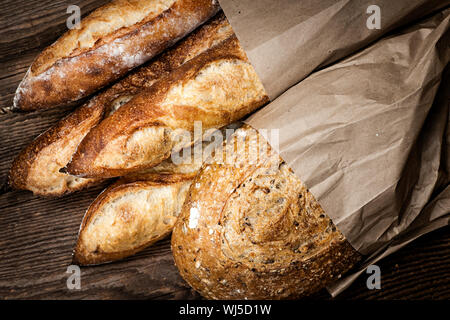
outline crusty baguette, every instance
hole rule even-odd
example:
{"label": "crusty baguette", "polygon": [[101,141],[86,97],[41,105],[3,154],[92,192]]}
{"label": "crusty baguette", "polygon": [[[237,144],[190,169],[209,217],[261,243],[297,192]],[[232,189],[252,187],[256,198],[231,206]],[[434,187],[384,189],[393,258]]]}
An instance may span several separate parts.
{"label": "crusty baguette", "polygon": [[260,107],[267,102],[268,98],[256,73],[248,60],[235,35],[233,35],[214,47],[194,58],[158,81],[151,87],[141,92],[112,115],[90,131],[80,144],[70,163],[66,167],[65,172],[82,177],[99,177],[103,178],[120,176],[154,166],[169,157],[171,153],[185,146],[179,139],[180,132],[187,132],[193,133],[195,121],[201,121],[203,130],[222,127],[239,119]]}
{"label": "crusty baguette", "polygon": [[204,165],[192,183],[182,211],[174,228],[172,238],[172,249],[176,265],[184,279],[204,297],[214,299],[269,299],[298,298],[315,292],[349,270],[360,257],[326,215],[317,201],[280,157],[255,130],[246,125],[232,136],[221,153],[208,164]]}
{"label": "crusty baguette", "polygon": [[76,110],[37,138],[22,151],[15,160],[10,171],[9,182],[13,188],[33,191],[36,194],[46,196],[58,196],[78,190],[101,180],[79,178],[60,172],[61,168],[65,167],[70,160],[78,145],[87,133],[104,118],[109,116],[141,90],[150,86],[161,77],[233,34],[232,29],[222,12],[221,13],[163,54],[147,64],[135,70],[129,75]]}
{"label": "crusty baguette", "polygon": [[84,216],[74,254],[73,263],[80,265],[94,265],[119,260],[134,254],[168,235],[171,231],[180,211],[191,182],[196,173],[191,174],[178,174],[173,175],[155,174],[142,175],[134,178],[123,178],[102,192],[89,208]]}
{"label": "crusty baguette", "polygon": [[13,110],[32,110],[49,108],[73,102],[89,95],[120,77],[133,68],[142,64],[187,34],[214,15],[220,8],[215,0],[115,0],[96,10],[81,22],[80,28],[70,30],[39,55],[30,68],[17,90],[14,100]]}

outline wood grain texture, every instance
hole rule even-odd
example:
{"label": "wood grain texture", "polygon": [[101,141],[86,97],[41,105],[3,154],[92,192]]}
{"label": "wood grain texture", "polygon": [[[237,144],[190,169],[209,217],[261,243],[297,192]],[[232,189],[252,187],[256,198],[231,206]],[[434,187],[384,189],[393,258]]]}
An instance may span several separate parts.
{"label": "wood grain texture", "polygon": [[[33,196],[30,192],[12,191],[6,187],[7,174],[12,160],[25,145],[68,113],[73,107],[42,112],[10,114],[6,112],[0,115],[0,299],[183,299],[196,299],[200,298],[180,277],[173,263],[169,239],[165,239],[144,251],[121,262],[81,269],[81,290],[67,290],[66,282],[69,275],[66,271],[71,262],[73,249],[84,211],[105,185],[57,199],[46,199]],[[104,0],[55,1],[43,0],[2,0],[0,6],[0,109],[11,105],[14,91],[36,55],[65,31],[66,9],[69,4],[79,4],[83,16],[108,1]],[[450,227],[446,227],[421,238],[379,263],[382,273],[382,290],[369,291],[365,284],[366,279],[364,275],[337,299],[450,299]],[[330,299],[326,291],[321,291],[310,299]]]}

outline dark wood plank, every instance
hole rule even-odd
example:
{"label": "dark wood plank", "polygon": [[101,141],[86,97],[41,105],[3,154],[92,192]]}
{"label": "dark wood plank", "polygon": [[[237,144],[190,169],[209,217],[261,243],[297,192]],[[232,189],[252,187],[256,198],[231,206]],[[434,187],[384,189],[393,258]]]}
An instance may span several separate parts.
{"label": "dark wood plank", "polygon": [[336,298],[339,299],[439,299],[450,299],[450,227],[445,227],[422,237],[411,243],[397,252],[378,263],[382,273],[381,284],[381,290],[368,290],[366,284],[367,275],[363,275],[346,291]]}
{"label": "dark wood plank", "polygon": [[[66,271],[71,262],[72,251],[84,211],[104,186],[100,186],[58,199],[35,198],[31,193],[7,190],[6,185],[7,175],[12,159],[25,145],[68,113],[73,107],[46,111],[16,114],[0,113],[0,299],[34,298],[41,299],[181,299],[196,299],[200,297],[180,277],[173,263],[169,238],[126,260],[108,265],[82,268],[81,281],[81,290],[68,290],[66,284],[67,276]],[[84,16],[109,0],[53,0],[2,0],[0,6],[0,109],[10,106],[15,89],[32,61],[42,49],[53,42],[66,28],[66,9],[69,4],[78,4]],[[364,275],[337,299],[450,299],[450,226],[425,236],[379,263],[382,271],[382,290],[369,291],[366,287]],[[324,290],[310,298],[315,299],[330,299]]]}

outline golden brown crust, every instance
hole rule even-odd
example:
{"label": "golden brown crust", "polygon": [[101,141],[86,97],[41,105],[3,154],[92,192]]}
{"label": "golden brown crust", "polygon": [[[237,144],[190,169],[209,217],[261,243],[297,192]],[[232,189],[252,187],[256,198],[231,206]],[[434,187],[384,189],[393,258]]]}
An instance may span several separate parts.
{"label": "golden brown crust", "polygon": [[36,59],[31,68],[32,74],[39,74],[46,71],[57,61],[66,57],[74,57],[92,50],[123,36],[140,27],[158,16],[173,5],[176,0],[152,0],[148,1],[136,0],[112,0],[112,1],[98,8],[80,22],[79,26],[69,30],[64,34],[54,43],[43,51]]}
{"label": "golden brown crust", "polygon": [[85,179],[75,177],[59,172],[60,168],[68,163],[78,144],[91,128],[99,122],[103,115],[103,108],[97,103],[84,105],[68,116],[57,123],[56,125],[40,135],[24,149],[20,153],[14,160],[9,173],[9,183],[14,189],[31,190],[34,194],[44,196],[60,196],[64,194],[76,191],[91,185],[99,183],[102,179]]}
{"label": "golden brown crust", "polygon": [[[117,0],[99,9],[83,22],[81,30],[71,30],[53,45],[47,49],[38,57],[17,89],[14,101],[13,110],[33,110],[53,107],[78,100],[91,94],[100,88],[123,76],[126,72],[148,60],[187,34],[214,15],[220,9],[215,0],[197,0],[155,1],[151,2],[139,0],[128,1],[122,0]],[[133,21],[133,17],[140,14],[140,9],[155,6],[155,9],[149,11],[147,16],[131,25],[127,25],[126,21],[118,25],[114,18],[123,16],[127,19]],[[103,19],[111,23],[110,30],[86,32],[86,29],[101,27],[99,23]],[[163,3],[167,3],[171,6],[167,10]],[[108,20],[108,14],[112,14],[112,21]]]}
{"label": "golden brown crust", "polygon": [[[203,136],[203,141],[196,142],[194,146],[192,146],[191,150],[180,150],[176,163],[173,161],[171,156],[156,166],[125,176],[133,179],[142,175],[153,174],[167,175],[182,174],[193,174],[199,172],[204,160],[208,159],[212,155],[213,155],[216,149],[221,148],[222,143],[226,138],[227,130],[235,130],[242,126],[242,122],[236,122],[221,128],[218,130],[214,130]],[[218,140],[215,139],[215,134],[220,135],[222,139]],[[188,156],[182,157],[181,156],[185,151]],[[195,152],[201,155],[200,157],[195,157]],[[196,148],[201,144],[201,150]]]}
{"label": "golden brown crust", "polygon": [[103,121],[84,138],[66,169],[69,173],[82,177],[110,177],[119,176],[154,166],[170,156],[172,151],[183,146],[176,144],[177,134],[182,130],[193,132],[195,121],[201,121],[203,130],[222,127],[239,119],[266,103],[268,98],[259,79],[234,34],[221,43],[191,60],[161,79],[149,88],[141,92],[111,116]]}
{"label": "golden brown crust", "polygon": [[189,186],[195,174],[173,175],[148,174],[132,178],[128,177],[120,180],[101,193],[88,209],[81,225],[78,240],[74,252],[73,263],[80,265],[91,265],[109,262],[125,258],[138,252],[166,236],[171,232],[185,198]]}
{"label": "golden brown crust", "polygon": [[[183,158],[184,162],[175,164],[168,159],[159,165],[146,171],[123,177],[102,192],[91,205],[83,220],[74,254],[74,262],[81,265],[89,265],[115,261],[131,255],[147,247],[170,233],[183,204],[190,184],[200,168],[202,161],[191,154],[191,157]],[[214,141],[204,141],[197,144],[202,144],[203,148],[211,148],[212,152],[221,145]],[[220,130],[223,135],[226,129],[241,126],[238,122]]]}
{"label": "golden brown crust", "polygon": [[108,106],[105,111],[107,117],[117,109],[110,105],[119,100],[128,101],[144,88],[149,88],[158,80],[163,76],[168,74],[188,61],[234,34],[230,25],[222,12],[219,12],[216,16],[173,47],[163,53],[147,64],[135,70],[126,77],[101,94],[102,98]]}
{"label": "golden brown crust", "polygon": [[[71,192],[76,191],[100,181],[99,179],[88,179],[78,178],[59,172],[70,160],[78,145],[89,130],[98,124],[103,118],[107,117],[119,108],[121,104],[129,100],[144,88],[149,87],[163,75],[168,73],[220,41],[229,37],[233,32],[224,15],[220,13],[216,17],[183,40],[173,48],[169,50],[146,65],[138,69],[88,102],[41,135],[23,150],[15,160],[10,171],[10,184],[13,188],[30,190],[39,195],[50,196],[58,196]],[[189,171],[189,165],[176,167]]]}
{"label": "golden brown crust", "polygon": [[308,295],[320,289],[350,269],[359,258],[357,253],[334,226],[312,195],[284,162],[256,131],[245,125],[236,132],[226,144],[224,153],[218,152],[211,163],[205,164],[192,183],[181,213],[173,231],[172,246],[175,262],[183,278],[204,297],[212,299],[277,299],[296,298]]}

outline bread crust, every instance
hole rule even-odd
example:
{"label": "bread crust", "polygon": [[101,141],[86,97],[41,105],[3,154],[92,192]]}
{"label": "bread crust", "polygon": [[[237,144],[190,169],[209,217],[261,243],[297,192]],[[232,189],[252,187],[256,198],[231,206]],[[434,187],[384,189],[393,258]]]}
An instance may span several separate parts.
{"label": "bread crust", "polygon": [[[122,103],[128,101],[140,91],[153,85],[160,77],[183,64],[234,33],[222,12],[217,16],[163,54],[147,64],[137,69],[123,79],[95,97],[59,122],[54,126],[38,137],[23,150],[14,161],[9,176],[9,183],[13,188],[33,191],[36,195],[49,196],[60,196],[98,183],[102,179],[83,179],[59,172],[70,160],[78,145],[87,133],[103,119],[108,117],[118,109]],[[76,185],[72,182],[76,180]]]}
{"label": "bread crust", "polygon": [[103,115],[103,110],[102,105],[96,103],[84,105],[60,121],[53,127],[49,129],[32,141],[28,146],[24,148],[14,160],[9,172],[9,185],[15,189],[32,191],[35,195],[46,196],[60,196],[72,192],[100,183],[103,179],[85,179],[75,177],[59,172],[60,168],[64,166],[70,159],[78,144],[91,128],[99,122]]}
{"label": "bread crust", "polygon": [[[172,234],[172,250],[176,264],[183,278],[196,290],[205,297],[211,299],[286,299],[304,297],[322,288],[351,268],[360,257],[326,215],[312,195],[279,156],[255,130],[246,125],[235,133],[225,146],[225,153],[220,153],[208,164],[204,165],[192,183],[182,210]],[[229,157],[225,162],[223,154]]]}
{"label": "bread crust", "polygon": [[193,134],[195,121],[201,121],[203,130],[222,127],[238,120],[268,102],[268,98],[260,81],[234,34],[219,44],[196,57],[162,78],[149,88],[142,91],[110,117],[104,120],[85,137],[65,170],[71,174],[82,177],[111,177],[124,175],[157,165],[184,145],[177,145],[177,134],[183,129]]}
{"label": "bread crust", "polygon": [[80,265],[95,265],[119,260],[134,254],[140,251],[166,236],[171,232],[185,198],[189,186],[196,173],[190,174],[149,174],[138,177],[129,177],[121,179],[103,191],[91,205],[87,211],[83,219],[73,257],[73,263]]}
{"label": "bread crust", "polygon": [[[99,9],[81,22],[81,29],[70,30],[52,45],[41,53],[30,68],[23,80],[17,89],[12,110],[20,110],[24,111],[49,108],[70,103],[87,96],[124,75],[128,71],[144,63],[166,48],[173,44],[207,20],[219,10],[219,6],[215,0],[156,0],[151,2],[140,0],[127,1],[123,0],[116,0]],[[133,22],[133,17],[140,14],[142,8],[149,10],[148,14],[132,25],[127,25],[125,21],[117,26],[114,21],[124,16]],[[95,33],[95,28],[99,22],[113,24],[110,29]],[[82,46],[86,42],[91,45]],[[164,6],[167,2],[171,7]],[[71,47],[68,52],[66,47]]]}

